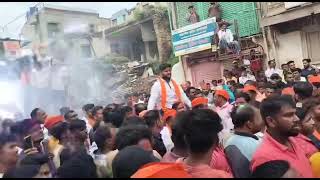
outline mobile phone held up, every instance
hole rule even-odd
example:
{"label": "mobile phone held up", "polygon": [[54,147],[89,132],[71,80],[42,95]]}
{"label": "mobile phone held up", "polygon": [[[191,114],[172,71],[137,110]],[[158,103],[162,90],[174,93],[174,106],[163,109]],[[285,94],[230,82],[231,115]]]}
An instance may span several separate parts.
{"label": "mobile phone held up", "polygon": [[24,149],[30,149],[34,147],[34,146],[31,136],[30,135],[25,137],[24,138]]}

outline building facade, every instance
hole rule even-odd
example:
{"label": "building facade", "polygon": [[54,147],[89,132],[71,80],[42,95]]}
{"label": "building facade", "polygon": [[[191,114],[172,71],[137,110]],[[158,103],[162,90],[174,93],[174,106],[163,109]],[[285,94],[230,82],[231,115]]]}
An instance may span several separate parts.
{"label": "building facade", "polygon": [[[195,51],[197,52],[186,53],[180,56],[180,61],[173,69],[175,78],[181,83],[184,81],[188,81],[192,82],[193,86],[199,86],[200,82],[204,81],[208,83],[214,80],[222,79],[224,69],[230,70],[232,65],[232,60],[239,60],[233,56],[220,54],[211,47],[210,47],[205,50]],[[258,54],[262,56],[264,55],[263,38],[259,24],[259,16],[255,2],[218,2],[221,10],[221,18],[233,24],[229,27],[241,45],[242,49],[242,54],[248,55],[251,49],[255,49]],[[170,12],[170,20],[172,31],[178,32],[184,28],[194,30],[191,26],[198,26],[195,24],[190,24],[187,20],[188,7],[192,5],[196,10],[201,24],[209,18],[209,9],[211,5],[210,2],[171,2],[169,6]],[[182,68],[184,72],[179,72]]]}
{"label": "building facade", "polygon": [[269,59],[276,59],[278,65],[294,60],[297,67],[302,68],[302,59],[306,58],[310,58],[315,65],[320,65],[320,3],[316,2],[261,2],[257,4],[261,10],[261,27],[263,30],[265,36],[266,52]]}
{"label": "building facade", "polygon": [[102,31],[110,27],[111,25],[111,20],[106,18],[101,18],[97,12],[90,10],[70,8],[46,4],[35,8],[37,9],[31,8],[27,15],[27,19],[22,29],[21,34],[23,38],[32,42],[29,46],[31,47],[38,44],[44,44],[48,45],[49,54],[54,43],[61,40],[73,45],[68,47],[72,52],[82,58],[98,58],[104,56],[106,47]]}

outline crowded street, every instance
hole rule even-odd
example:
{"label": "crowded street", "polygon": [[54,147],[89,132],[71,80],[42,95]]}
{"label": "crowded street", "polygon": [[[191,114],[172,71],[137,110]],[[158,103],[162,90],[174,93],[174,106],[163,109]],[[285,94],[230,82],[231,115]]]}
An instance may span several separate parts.
{"label": "crowded street", "polygon": [[0,2],[0,105],[0,178],[320,178],[320,3],[316,2],[14,2]]}

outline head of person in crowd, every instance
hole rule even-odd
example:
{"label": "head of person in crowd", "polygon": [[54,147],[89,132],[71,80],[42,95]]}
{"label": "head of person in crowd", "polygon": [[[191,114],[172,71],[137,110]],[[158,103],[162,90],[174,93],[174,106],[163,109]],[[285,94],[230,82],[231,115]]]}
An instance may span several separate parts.
{"label": "head of person in crowd", "polygon": [[201,89],[196,89],[196,93],[195,98],[199,97],[203,97],[204,95]]}
{"label": "head of person in crowd", "polygon": [[250,103],[251,99],[249,94],[244,92],[240,92],[236,94],[236,98],[235,105],[236,107],[246,104]]}
{"label": "head of person in crowd", "polygon": [[129,117],[126,121],[125,120],[121,126],[122,127],[130,125],[145,125],[146,127],[146,124],[142,117],[136,116],[133,116]]}
{"label": "head of person in crowd", "polygon": [[293,75],[294,77],[294,81],[297,81],[295,82],[300,81],[301,81],[301,74],[302,70],[300,68],[296,68],[292,70]]}
{"label": "head of person in crowd", "polygon": [[186,90],[186,94],[189,98],[191,100],[195,98],[197,89],[194,87],[190,87]]}
{"label": "head of person in crowd", "polygon": [[74,120],[78,119],[78,115],[74,110],[70,110],[64,114],[64,117],[65,121],[70,122]]}
{"label": "head of person in crowd", "polygon": [[276,94],[276,86],[272,84],[269,82],[265,84],[265,96],[268,97],[272,96]]}
{"label": "head of person in crowd", "polygon": [[135,113],[138,117],[139,115],[142,111],[147,110],[147,105],[142,103],[139,103],[134,105]]}
{"label": "head of person in crowd", "polygon": [[103,119],[103,107],[101,106],[95,106],[92,110],[92,115],[96,122],[97,121],[102,121]]}
{"label": "head of person in crowd", "polygon": [[116,135],[115,143],[116,147],[119,151],[123,149],[128,146],[137,145],[141,147],[145,150],[150,152],[153,151],[152,145],[153,141],[152,137],[152,133],[148,127],[144,125],[129,125],[120,128],[118,133]]}
{"label": "head of person in crowd", "polygon": [[[282,79],[279,74],[278,74],[275,73],[271,75],[270,78],[271,81],[270,82],[274,85],[279,86],[282,82],[283,84]],[[279,88],[281,88],[280,86]]]}
{"label": "head of person in crowd", "polygon": [[302,60],[304,68],[304,69],[308,69],[311,65],[311,59],[304,59]]}
{"label": "head of person in crowd", "polygon": [[114,112],[109,112],[104,114],[104,119],[103,121],[108,124],[108,123],[112,125],[112,127],[117,128],[119,128],[122,124],[124,122],[124,118],[123,114],[120,113],[122,112],[116,111]]}
{"label": "head of person in crowd", "polygon": [[164,63],[165,64],[161,64],[159,67],[160,73],[161,78],[162,78],[168,81],[171,79],[171,72],[172,68],[170,64]]}
{"label": "head of person in crowd", "polygon": [[44,135],[43,130],[39,121],[34,119],[25,119],[20,123],[22,123],[21,125],[22,129],[22,133],[23,137],[30,136],[31,136],[32,142],[33,142],[35,147],[39,147],[40,146],[40,142],[44,139]]}
{"label": "head of person in crowd", "polygon": [[143,118],[147,125],[150,129],[151,130],[153,135],[158,137],[159,135],[160,137],[160,131],[162,130],[163,126],[163,124],[161,120],[159,111],[155,110],[150,110],[152,111],[149,111],[145,114]]}
{"label": "head of person in crowd", "polygon": [[237,83],[233,80],[231,80],[227,82],[227,85],[232,92],[233,92],[237,89],[236,88]]}
{"label": "head of person in crowd", "polygon": [[42,124],[46,121],[45,120],[47,117],[48,116],[46,112],[43,110],[39,108],[35,108],[35,110],[34,108],[30,114],[32,120],[33,119],[34,119],[38,121]]}
{"label": "head of person in crowd", "polygon": [[208,99],[204,97],[199,97],[192,100],[192,109],[208,109]]}
{"label": "head of person in crowd", "polygon": [[92,118],[92,114],[91,110],[93,109],[95,105],[93,104],[87,104],[82,107],[82,111],[84,112],[86,118]]}
{"label": "head of person in crowd", "polygon": [[295,94],[295,100],[298,102],[302,102],[311,97],[312,97],[313,93],[313,87],[310,83],[306,82],[296,82],[293,87]]}
{"label": "head of person in crowd", "polygon": [[186,106],[183,104],[185,103],[183,103],[179,101],[180,102],[177,102],[172,105],[172,109],[176,110],[177,112],[181,112],[186,111]]}
{"label": "head of person in crowd", "polygon": [[230,97],[227,91],[225,90],[218,90],[215,92],[214,99],[214,104],[219,107],[221,107],[227,103],[230,98]]}
{"label": "head of person in crowd", "polygon": [[36,154],[29,155],[22,159],[18,166],[8,171],[4,176],[6,178],[52,178],[52,175],[48,164],[49,158],[48,156],[43,154],[38,153]]}
{"label": "head of person in crowd", "polygon": [[308,136],[314,132],[314,128],[315,122],[313,119],[312,115],[313,115],[310,109],[301,108],[297,108],[296,113],[296,114],[300,120],[299,124],[301,129],[300,131],[303,135]]}
{"label": "head of person in crowd", "polygon": [[77,147],[84,147],[84,143],[87,139],[88,138],[88,134],[87,130],[86,123],[84,120],[78,119],[73,121],[72,120],[69,124],[70,136],[70,142],[76,146]]}
{"label": "head of person in crowd", "polygon": [[97,172],[97,168],[94,162],[93,158],[84,151],[79,151],[81,152],[76,152],[71,154],[68,160],[64,160],[63,164],[58,168],[57,173],[58,178],[96,178],[98,177]]}
{"label": "head of person in crowd", "polygon": [[0,133],[0,174],[2,174],[15,166],[18,160],[18,151],[17,146],[18,144],[14,135],[5,133],[1,132],[3,133]]}
{"label": "head of person in crowd", "polygon": [[126,119],[131,116],[134,115],[133,108],[129,106],[124,106],[120,108],[120,110],[121,114],[125,117],[123,118]]}
{"label": "head of person in crowd", "polygon": [[265,84],[267,83],[263,82],[257,82],[257,88],[260,94],[265,94]]}
{"label": "head of person in crowd", "polygon": [[290,61],[286,64],[288,64],[289,68],[291,71],[295,69],[296,69],[295,62],[294,61]]}
{"label": "head of person in crowd", "polygon": [[312,114],[312,117],[316,124],[316,128],[317,126],[320,130],[320,98],[318,98],[320,97],[312,98],[302,104],[304,110],[305,109]]}
{"label": "head of person in crowd", "polygon": [[269,68],[272,69],[276,68],[276,64],[275,59],[271,59],[273,60],[269,60],[268,63]]}
{"label": "head of person in crowd", "polygon": [[261,116],[259,109],[256,108],[248,104],[243,104],[245,105],[241,105],[233,109],[232,114],[231,112],[232,121],[234,125],[235,131],[248,133],[250,134],[254,134],[260,132],[264,124],[262,119]]}
{"label": "head of person in crowd", "polygon": [[283,64],[281,65],[281,69],[285,72],[289,72],[290,71],[289,66],[286,62],[285,64]]}
{"label": "head of person in crowd", "polygon": [[274,160],[262,164],[255,169],[253,173],[252,171],[252,177],[255,178],[298,178],[300,177],[298,173],[292,168],[291,168],[289,163],[287,161],[281,160]]}
{"label": "head of person in crowd", "polygon": [[23,148],[24,138],[22,130],[23,129],[22,126],[22,122],[20,121],[21,122],[17,122],[10,127],[10,134],[15,137],[16,141],[18,145],[18,147]]}
{"label": "head of person in crowd", "polygon": [[208,165],[210,164],[212,154],[214,150],[217,146],[219,142],[218,134],[223,128],[221,123],[221,119],[217,113],[211,110],[207,109],[195,109],[190,111],[184,112],[178,115],[177,119],[177,124],[183,132],[188,154],[186,162],[201,162]]}
{"label": "head of person in crowd", "polygon": [[112,150],[113,144],[112,140],[112,136],[111,131],[109,126],[102,122],[96,130],[95,129],[94,136],[94,141],[97,145],[98,149],[98,152],[95,154],[105,154]]}
{"label": "head of person in crowd", "polygon": [[291,136],[296,136],[299,134],[300,130],[299,123],[299,119],[296,115],[296,107],[295,103],[291,97],[292,96],[288,96],[285,95],[281,96],[273,96],[263,100],[260,106],[261,115],[263,119],[265,122],[267,128],[267,132],[273,137],[280,141],[286,140]]}
{"label": "head of person in crowd", "polygon": [[50,135],[51,135],[55,138],[59,140],[59,143],[63,145],[64,144],[68,142],[68,139],[70,134],[69,130],[69,126],[68,122],[66,122],[61,119],[61,120],[57,118],[51,118],[53,119],[48,119],[45,124],[45,126],[48,130]]}
{"label": "head of person in crowd", "polygon": [[244,92],[249,94],[250,96],[251,101],[257,100],[256,99],[258,92],[257,88],[255,86],[251,85],[245,85],[243,91]]}
{"label": "head of person in crowd", "polygon": [[211,83],[213,87],[216,87],[218,85],[217,82],[218,84],[217,80],[212,80]]}
{"label": "head of person in crowd", "polygon": [[158,159],[154,157],[152,153],[145,150],[138,146],[129,146],[119,151],[119,152],[115,157],[112,163],[112,167],[113,175],[114,178],[129,178],[137,171],[143,166],[149,163],[156,162],[160,161]]}
{"label": "head of person in crowd", "polygon": [[11,119],[3,119],[1,125],[1,132],[8,133],[10,133],[10,130],[11,126],[12,126],[16,123]]}
{"label": "head of person in crowd", "polygon": [[177,111],[173,109],[170,109],[166,111],[163,116],[162,119],[165,125],[171,129],[173,125],[175,122],[175,116],[176,118]]}
{"label": "head of person in crowd", "polygon": [[288,86],[292,86],[293,85],[295,81],[295,77],[293,73],[289,72],[284,75],[285,76],[285,80]]}
{"label": "head of person in crowd", "polygon": [[60,115],[63,116],[69,111],[71,110],[70,107],[62,107],[58,110],[60,111]]}

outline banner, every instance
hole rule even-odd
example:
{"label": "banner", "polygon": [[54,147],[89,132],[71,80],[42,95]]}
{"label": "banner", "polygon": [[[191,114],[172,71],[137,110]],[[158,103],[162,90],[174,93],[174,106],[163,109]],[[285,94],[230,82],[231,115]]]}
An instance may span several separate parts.
{"label": "banner", "polygon": [[179,56],[192,53],[201,51],[206,50],[211,48],[211,41],[212,37],[214,34],[217,27],[215,17],[209,19],[207,19],[197,23],[189,25],[179,29],[172,31],[172,38],[173,48],[175,55],[175,56]]}
{"label": "banner", "polygon": [[20,42],[18,41],[3,41],[3,45],[5,53],[5,56],[8,57],[17,57],[15,56],[19,55],[20,46]]}

